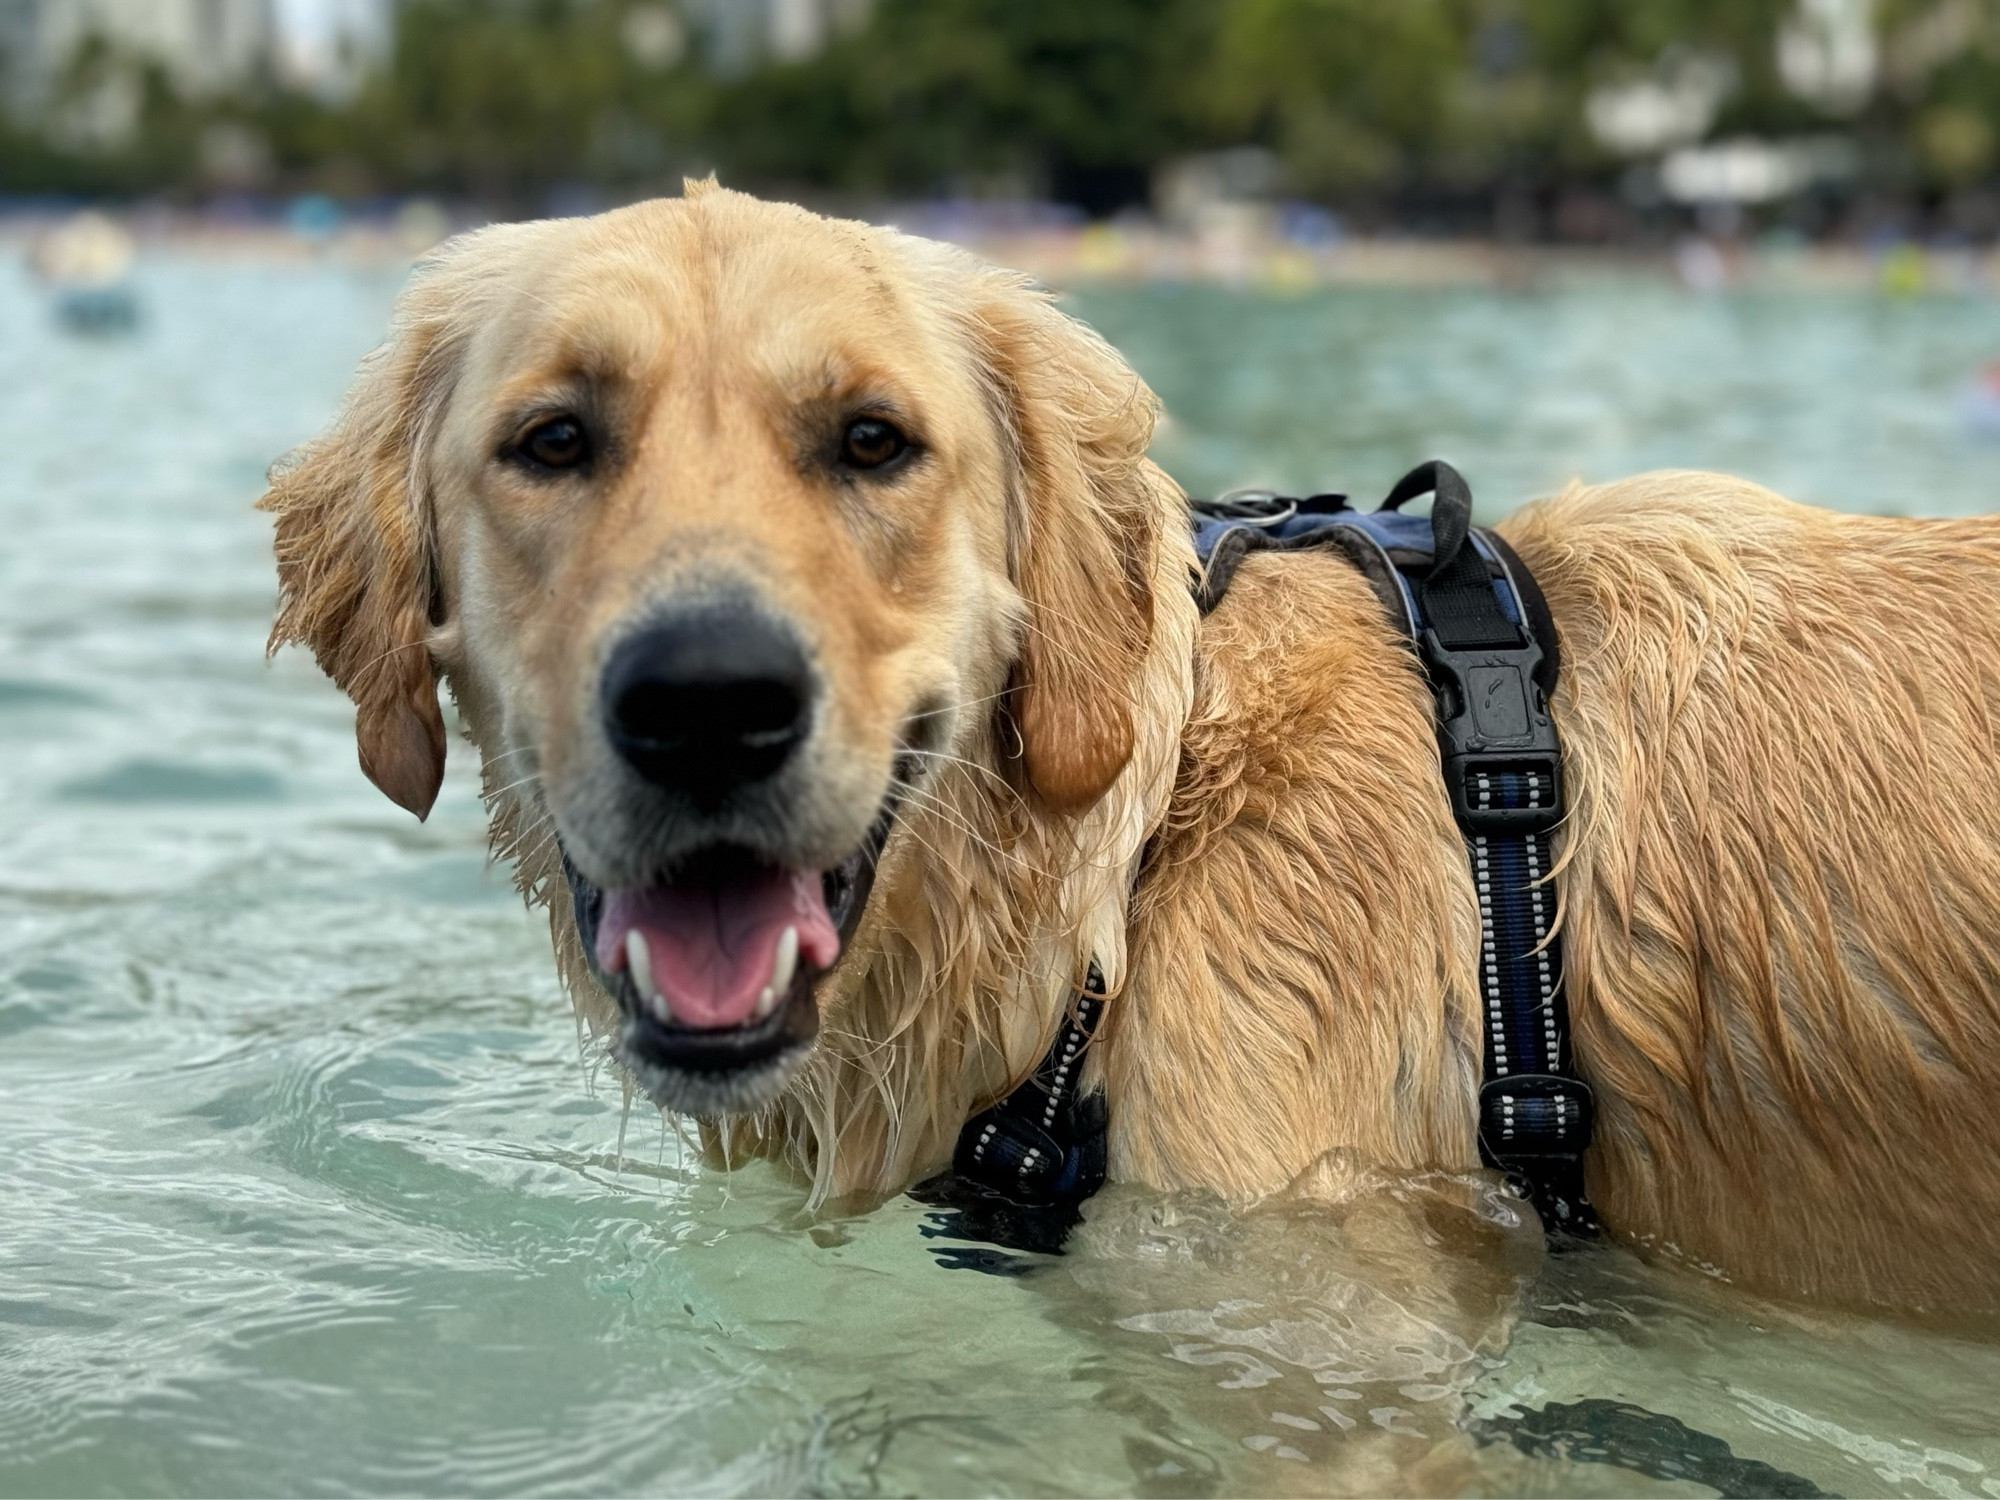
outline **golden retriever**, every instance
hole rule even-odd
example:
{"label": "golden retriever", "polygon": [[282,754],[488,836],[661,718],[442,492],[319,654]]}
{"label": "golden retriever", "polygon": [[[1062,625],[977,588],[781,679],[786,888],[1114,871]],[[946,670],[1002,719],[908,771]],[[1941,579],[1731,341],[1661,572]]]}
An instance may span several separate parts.
{"label": "golden retriever", "polygon": [[[1109,1094],[1111,1176],[1249,1200],[1283,1187],[1333,1148],[1397,1169],[1473,1168],[1480,1065],[1474,887],[1441,783],[1430,690],[1361,576],[1330,555],[1253,555],[1214,615],[1198,619],[1184,496],[1147,458],[1156,402],[1118,355],[1024,280],[948,247],[695,183],[684,195],[585,219],[495,226],[450,243],[416,275],[331,430],[273,470],[280,643],[303,642],[355,703],[361,768],[419,817],[437,795],[446,749],[440,676],[482,757],[495,849],[550,914],[563,976],[653,1100],[699,1119],[719,1152],[781,1156],[810,1177],[816,1198],[898,1191],[946,1164],[962,1124],[1033,1069],[1094,958],[1114,996],[1087,1075]],[[1526,507],[1499,528],[1543,584],[1566,663],[1554,704],[1572,797],[1559,860],[1577,1059],[1599,1102],[1588,1187],[1613,1233],[1766,1290],[1896,1308],[1992,1306],[2000,1281],[2000,524],[1835,517],[1720,476],[1662,473]]]}

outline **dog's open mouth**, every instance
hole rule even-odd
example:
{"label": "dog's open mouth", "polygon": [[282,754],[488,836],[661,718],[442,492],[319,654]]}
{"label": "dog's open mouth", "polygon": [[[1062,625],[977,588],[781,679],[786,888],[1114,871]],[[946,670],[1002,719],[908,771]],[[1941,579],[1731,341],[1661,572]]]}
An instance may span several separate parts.
{"label": "dog's open mouth", "polygon": [[598,978],[621,1006],[620,1052],[650,1096],[663,1107],[701,1116],[741,1113],[767,1104],[781,1092],[818,1035],[816,986],[837,962],[861,918],[893,814],[886,808],[860,850],[830,870],[802,870],[776,865],[737,845],[717,846],[681,862],[660,885],[601,891],[565,860],[579,935]]}

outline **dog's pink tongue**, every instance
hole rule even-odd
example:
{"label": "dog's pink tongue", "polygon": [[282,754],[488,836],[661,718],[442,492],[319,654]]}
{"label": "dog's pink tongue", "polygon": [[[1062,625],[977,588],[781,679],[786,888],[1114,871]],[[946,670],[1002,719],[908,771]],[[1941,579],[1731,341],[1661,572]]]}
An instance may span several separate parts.
{"label": "dog's pink tongue", "polygon": [[646,944],[653,982],[679,1024],[714,1030],[741,1025],[753,1017],[760,993],[771,980],[780,939],[788,926],[797,928],[799,961],[823,970],[833,966],[841,944],[825,903],[821,873],[770,868],[730,876],[717,882],[606,891],[596,941],[597,963],[610,974],[629,968],[629,934],[640,933]]}

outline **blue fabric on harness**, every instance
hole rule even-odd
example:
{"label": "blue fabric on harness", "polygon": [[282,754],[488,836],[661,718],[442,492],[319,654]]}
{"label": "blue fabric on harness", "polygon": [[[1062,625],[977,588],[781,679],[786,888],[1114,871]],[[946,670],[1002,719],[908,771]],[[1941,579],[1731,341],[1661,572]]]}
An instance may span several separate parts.
{"label": "blue fabric on harness", "polygon": [[[1295,500],[1261,493],[1196,503],[1193,541],[1205,569],[1195,594],[1204,615],[1217,606],[1241,560],[1252,551],[1334,549],[1360,569],[1419,659],[1437,697],[1441,768],[1466,847],[1481,910],[1480,984],[1485,1040],[1478,1137],[1485,1162],[1508,1173],[1553,1230],[1590,1234],[1597,1224],[1583,1191],[1582,1161],[1592,1126],[1592,1095],[1573,1069],[1548,838],[1564,812],[1560,750],[1546,704],[1556,682],[1558,644],[1552,621],[1530,574],[1498,536],[1470,526],[1471,494],[1455,469],[1432,462],[1404,477],[1377,513],[1358,513],[1338,494]],[[950,1172],[916,1190],[928,1202],[957,1202],[982,1197],[1059,1212],[1054,1241],[1104,1178],[1107,1115],[1101,1094],[1079,1095],[1080,1061],[1103,1012],[1103,985],[1093,964],[1090,982],[1040,1068],[1021,1088],[965,1125]],[[1404,516],[1396,507],[1424,493],[1436,494],[1430,517]]]}
{"label": "blue fabric on harness", "polygon": [[[1427,569],[1433,554],[1430,518],[1387,511],[1369,513],[1331,508],[1331,502],[1345,497],[1317,496],[1306,502],[1282,502],[1289,505],[1327,504],[1327,509],[1295,511],[1276,525],[1256,527],[1257,532],[1275,543],[1308,543],[1327,527],[1345,527],[1365,538],[1381,554],[1396,588],[1395,599],[1388,609],[1392,619],[1414,641],[1420,636],[1424,618],[1402,559],[1417,560]],[[1194,544],[1198,557],[1206,569],[1225,533],[1245,528],[1249,523],[1239,520],[1199,520],[1194,529]],[[1496,605],[1511,623],[1520,626],[1519,604],[1512,590],[1496,581],[1494,590]],[[1472,532],[1468,540],[1490,561],[1497,561],[1490,543],[1483,532]],[[1220,593],[1205,601],[1204,613],[1220,600]]]}

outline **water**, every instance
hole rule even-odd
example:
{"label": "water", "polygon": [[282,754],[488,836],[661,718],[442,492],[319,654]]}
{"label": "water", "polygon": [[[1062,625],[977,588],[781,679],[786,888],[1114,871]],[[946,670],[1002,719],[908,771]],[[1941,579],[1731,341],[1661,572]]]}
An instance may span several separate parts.
{"label": "water", "polygon": [[[1236,1218],[1202,1199],[1109,1191],[1062,1260],[1007,1262],[908,1199],[853,1218],[809,1219],[798,1187],[763,1167],[717,1176],[584,1060],[538,926],[485,864],[469,758],[456,751],[435,816],[420,827],[377,796],[355,770],[348,707],[298,654],[261,660],[272,592],[265,526],[249,509],[268,459],[319,428],[359,354],[379,335],[398,277],[334,264],[272,267],[159,259],[143,266],[144,327],[129,341],[64,338],[22,275],[0,264],[0,366],[7,438],[0,492],[0,1433],[0,1494],[623,1493],[1829,1492],[2000,1496],[2000,1346],[1763,1302],[1604,1247],[1538,1264],[1537,1244],[1461,1183],[1377,1183]],[[1832,505],[1954,514],[1990,507],[2000,460],[1953,425],[1956,387],[2000,347],[2000,306],[1777,294],[1705,301],[1633,281],[1524,294],[1352,291],[1270,302],[1212,290],[1093,292],[1077,304],[1135,357],[1177,413],[1161,455],[1196,489],[1253,479],[1377,492],[1421,455],[1455,458],[1492,512],[1565,481],[1660,464],[1721,464]]]}

